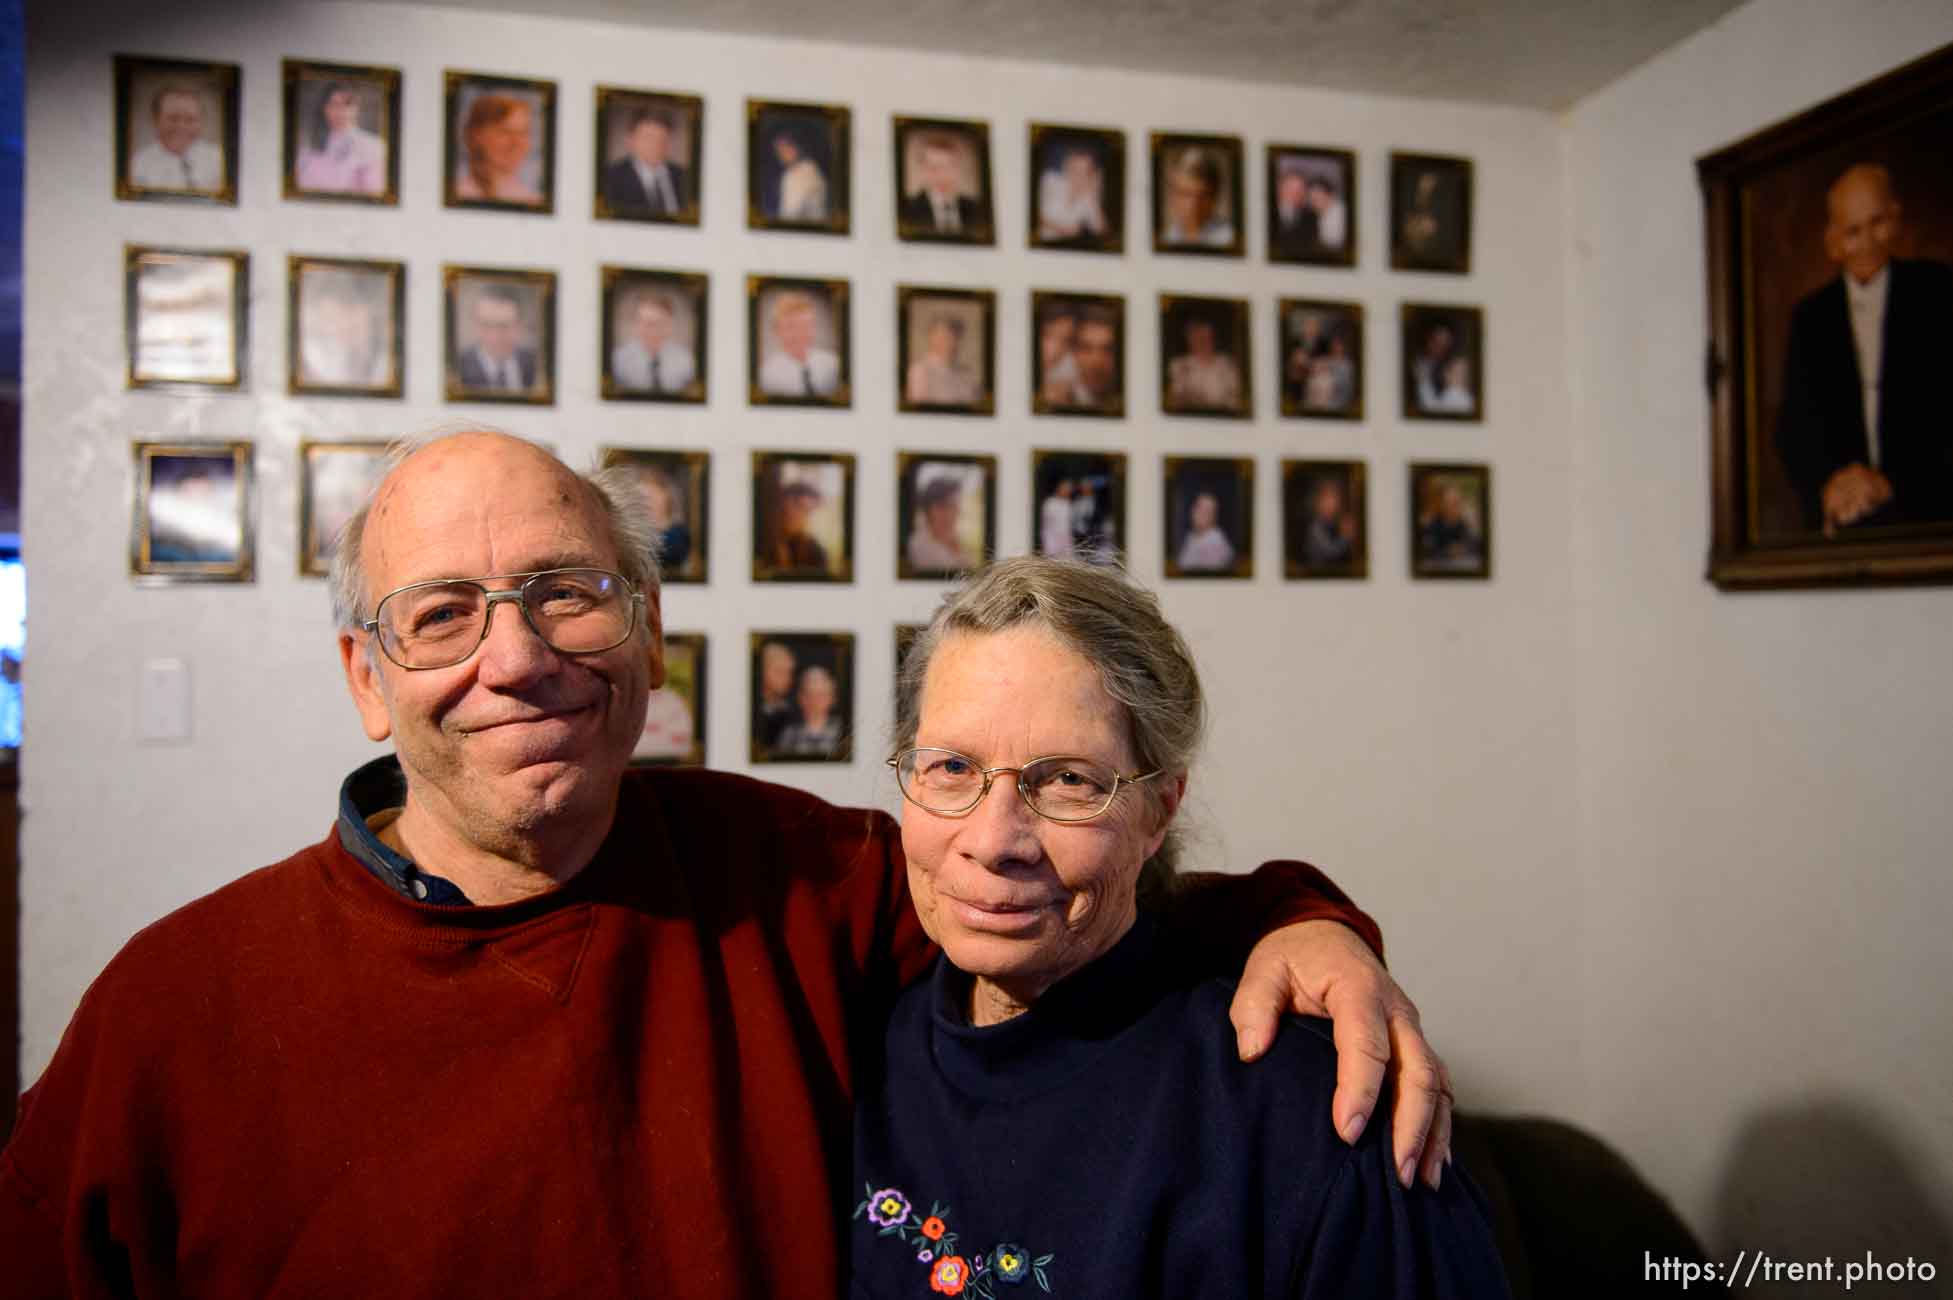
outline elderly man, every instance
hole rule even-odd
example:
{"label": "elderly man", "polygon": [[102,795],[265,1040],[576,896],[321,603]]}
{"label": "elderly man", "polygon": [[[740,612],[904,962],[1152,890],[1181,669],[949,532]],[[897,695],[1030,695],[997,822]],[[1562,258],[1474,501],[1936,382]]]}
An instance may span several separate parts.
{"label": "elderly man", "polygon": [[1842,273],[1798,302],[1793,312],[1776,437],[1808,526],[1830,538],[1846,527],[1953,521],[1953,442],[1940,393],[1947,339],[1953,335],[1953,265],[1892,257],[1901,230],[1901,206],[1886,167],[1860,162],[1843,172],[1828,191],[1825,251]]}
{"label": "elderly man", "polygon": [[[541,448],[504,436],[469,432],[422,445],[397,463],[345,534],[332,574],[340,660],[366,734],[396,750],[350,775],[325,840],[168,916],[133,938],[90,989],[0,1158],[0,1246],[10,1295],[550,1295],[704,1297],[838,1296],[843,1285],[838,1230],[858,1192],[847,1186],[855,1052],[878,1035],[894,995],[932,956],[910,907],[894,820],[727,773],[627,767],[651,693],[663,679],[657,581],[640,504],[623,479],[575,476]],[[1376,1102],[1389,1040],[1406,1060],[1398,1149],[1435,1179],[1445,1132],[1424,1133],[1442,1079],[1408,1004],[1338,917],[1375,931],[1320,875],[1290,863],[1195,891],[1167,919],[1184,952],[1242,944],[1242,919],[1318,917],[1262,941],[1236,1007],[1245,1049],[1264,1048],[1282,1006],[1340,1009],[1345,1086],[1335,1102],[1338,1132],[1355,1132]]]}
{"label": "elderly man", "polygon": [[130,163],[129,176],[131,183],[144,188],[205,193],[223,190],[225,175],[223,150],[203,137],[205,118],[202,95],[192,87],[171,84],[157,90],[151,100],[151,117],[156,139],[135,153]]}

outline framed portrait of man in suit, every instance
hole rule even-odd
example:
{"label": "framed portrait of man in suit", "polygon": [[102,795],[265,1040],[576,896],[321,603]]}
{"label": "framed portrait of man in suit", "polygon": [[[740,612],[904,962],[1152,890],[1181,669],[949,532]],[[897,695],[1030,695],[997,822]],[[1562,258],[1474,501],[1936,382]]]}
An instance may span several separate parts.
{"label": "framed portrait of man in suit", "polygon": [[599,85],[596,89],[596,144],[594,212],[597,218],[695,226],[699,225],[703,158],[703,101],[698,96]]}
{"label": "framed portrait of man in suit", "polygon": [[992,245],[995,241],[988,126],[984,121],[894,117],[894,153],[896,172],[896,222],[898,238],[907,241]]}
{"label": "framed portrait of man in suit", "polygon": [[445,389],[447,400],[549,405],[554,403],[556,276],[554,271],[455,266],[444,266],[446,337]]}
{"label": "framed portrait of man in suit", "polygon": [[709,285],[706,273],[603,266],[601,270],[603,297],[601,391],[606,400],[645,401],[696,404],[706,401]]}
{"label": "framed portrait of man in suit", "polygon": [[1953,438],[1943,377],[1953,326],[1953,169],[1947,166],[1948,141],[1953,139],[1953,46],[1698,160],[1706,207],[1713,447],[1711,581],[1727,589],[1953,581]]}
{"label": "framed portrait of man in suit", "polygon": [[119,55],[114,59],[116,198],[127,200],[185,200],[232,205],[237,203],[241,71],[238,65]]}

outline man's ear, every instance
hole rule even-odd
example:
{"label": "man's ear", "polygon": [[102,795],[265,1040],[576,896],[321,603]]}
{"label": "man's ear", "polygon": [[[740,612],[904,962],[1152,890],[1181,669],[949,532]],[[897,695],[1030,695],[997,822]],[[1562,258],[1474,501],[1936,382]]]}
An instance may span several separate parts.
{"label": "man's ear", "polygon": [[373,741],[384,741],[391,736],[391,720],[374,655],[365,638],[350,631],[342,631],[338,638],[339,649],[349,689],[367,735]]}
{"label": "man's ear", "polygon": [[644,605],[649,669],[649,688],[653,691],[660,689],[668,679],[663,650],[660,590],[654,590],[646,593]]}

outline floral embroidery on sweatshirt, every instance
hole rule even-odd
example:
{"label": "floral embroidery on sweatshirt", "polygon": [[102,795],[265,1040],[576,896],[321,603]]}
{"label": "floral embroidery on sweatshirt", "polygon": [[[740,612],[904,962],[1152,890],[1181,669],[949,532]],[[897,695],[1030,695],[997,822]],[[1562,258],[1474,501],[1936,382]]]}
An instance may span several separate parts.
{"label": "floral embroidery on sweatshirt", "polygon": [[928,1214],[921,1214],[907,1195],[895,1187],[876,1188],[865,1183],[865,1199],[854,1209],[853,1219],[864,1218],[883,1236],[914,1250],[917,1262],[925,1266],[931,1291],[937,1294],[998,1300],[997,1288],[1034,1280],[1042,1292],[1051,1293],[1047,1269],[1054,1255],[1035,1256],[1016,1243],[999,1243],[986,1252],[959,1252],[958,1235],[949,1226],[950,1207],[934,1202]]}

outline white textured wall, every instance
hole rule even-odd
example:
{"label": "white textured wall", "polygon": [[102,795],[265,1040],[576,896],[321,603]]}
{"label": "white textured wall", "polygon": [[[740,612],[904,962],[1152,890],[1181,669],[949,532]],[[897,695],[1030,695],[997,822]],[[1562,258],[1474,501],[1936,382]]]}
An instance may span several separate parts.
{"label": "white textured wall", "polygon": [[1705,321],[1703,226],[1693,159],[1953,40],[1953,9],[1938,0],[1758,0],[1579,105],[1564,137],[1570,204],[1566,266],[1573,400],[1578,848],[1586,937],[1582,999],[1590,1119],[1637,1158],[1713,1243],[1723,1247],[1937,1257],[1941,1286],[1953,1285],[1953,942],[1953,810],[1948,760],[1953,744],[1953,592],[1945,590],[1721,594],[1705,581],[1709,412],[1701,384]]}
{"label": "white textured wall", "polygon": [[[713,584],[669,593],[667,626],[711,635],[710,761],[743,766],[744,636],[754,626],[851,627],[860,637],[861,758],[848,769],[773,768],[770,774],[852,802],[888,797],[875,739],[887,723],[892,624],[924,616],[937,588],[892,579],[895,449],[991,450],[1001,458],[1000,543],[1013,554],[1029,545],[1029,446],[1126,446],[1139,572],[1159,576],[1159,456],[1170,451],[1253,454],[1258,462],[1257,571],[1253,584],[1171,584],[1167,602],[1194,641],[1217,699],[1212,749],[1194,790],[1210,859],[1241,867],[1270,855],[1305,855],[1329,867],[1384,923],[1398,964],[1477,1101],[1570,1111],[1580,1083],[1571,707],[1570,463],[1564,381],[1561,239],[1558,123],[1543,114],[1001,62],[386,7],[261,5],[211,15],[76,2],[35,8],[30,32],[27,286],[26,545],[34,600],[23,850],[25,1074],[38,1074],[84,987],[128,934],[172,907],[323,835],[342,773],[370,753],[342,691],[321,584],[295,577],[295,445],[302,436],[375,435],[468,413],[438,400],[439,266],[445,260],[557,267],[561,274],[560,405],[484,412],[582,459],[602,441],[708,447],[714,452]],[[1130,211],[1145,212],[1145,134],[1153,128],[1235,131],[1247,137],[1254,251],[1260,253],[1261,145],[1271,140],[1349,145],[1361,152],[1361,269],[1343,272],[1130,253],[1115,260],[1024,249],[1026,120],[1119,124],[1132,136]],[[261,580],[247,587],[137,591],[125,577],[130,438],[156,434],[254,437],[259,443]],[[235,210],[111,200],[111,53],[225,58],[244,64],[243,200]],[[191,400],[122,390],[120,248],[127,240],[252,249],[251,391]],[[408,400],[397,403],[295,400],[283,393],[284,257],[293,252],[403,258],[409,263]],[[398,64],[404,71],[403,205],[379,212],[277,198],[280,57]],[[450,66],[560,81],[558,216],[444,212],[438,198],[441,73]],[[598,263],[709,269],[712,274],[712,403],[701,409],[606,405],[595,398]],[[705,225],[696,231],[590,219],[592,87],[596,82],[693,90],[707,98]],[[749,410],[743,401],[744,274],[799,270],[854,280],[857,403],[850,413]],[[752,447],[852,448],[859,454],[859,582],[842,588],[749,585],[744,570]],[[746,95],[848,102],[855,109],[855,236],[844,240],[748,232],[741,218]],[[895,414],[892,318],[896,282],[990,285],[999,292],[999,416],[981,421]],[[938,249],[892,241],[889,116],[897,111],[990,119],[1002,240],[995,250]],[[1129,294],[1129,420],[1034,420],[1028,413],[1028,292],[1033,285]],[[1252,296],[1258,419],[1251,425],[1158,417],[1154,296],[1162,289]],[[1369,421],[1359,427],[1273,418],[1272,304],[1280,293],[1363,299],[1369,307]],[[1373,579],[1356,585],[1288,584],[1279,579],[1277,468],[1282,455],[1361,455],[1371,466]],[[1397,420],[1395,306],[1406,296],[1481,303],[1489,320],[1488,424],[1408,426]],[[1392,146],[1461,153],[1477,159],[1479,240],[1470,279],[1385,272],[1386,154]],[[1404,461],[1417,456],[1494,462],[1498,577],[1489,584],[1410,584],[1406,571]],[[138,665],[154,656],[184,656],[194,672],[194,740],[186,746],[139,747],[133,726]]]}

